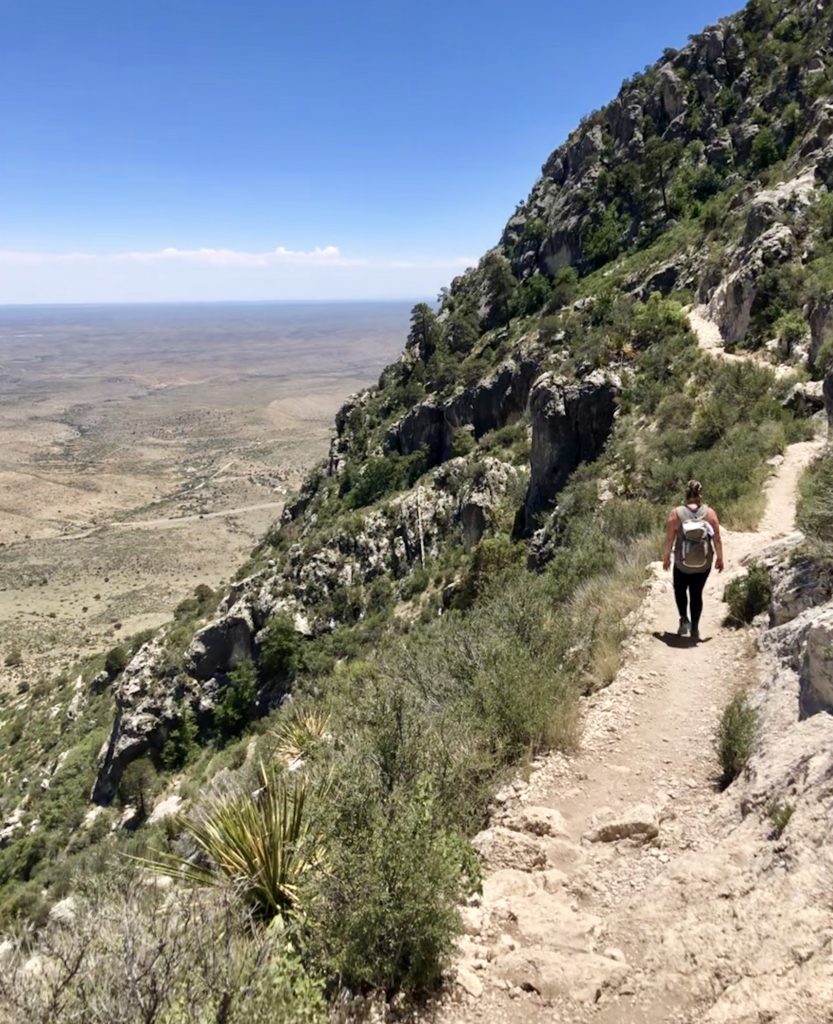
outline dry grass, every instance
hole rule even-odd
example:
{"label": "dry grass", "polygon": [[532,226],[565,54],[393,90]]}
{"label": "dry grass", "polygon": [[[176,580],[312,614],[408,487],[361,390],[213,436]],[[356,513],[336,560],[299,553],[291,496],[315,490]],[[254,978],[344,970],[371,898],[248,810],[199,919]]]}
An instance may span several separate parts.
{"label": "dry grass", "polygon": [[609,685],[615,678],[622,664],[622,645],[631,631],[631,617],[642,604],[648,564],[657,557],[656,541],[652,538],[643,538],[634,542],[625,552],[614,570],[592,578],[578,588],[570,603],[570,616],[578,638],[575,647],[580,653],[580,665],[585,688],[590,691]]}

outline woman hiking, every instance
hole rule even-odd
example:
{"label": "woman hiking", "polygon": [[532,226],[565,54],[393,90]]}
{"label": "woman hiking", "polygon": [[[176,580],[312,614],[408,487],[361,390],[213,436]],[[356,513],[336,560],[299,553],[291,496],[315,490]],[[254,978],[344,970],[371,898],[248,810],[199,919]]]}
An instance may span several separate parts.
{"label": "woman hiking", "polygon": [[718,573],[724,569],[723,548],[719,521],[715,511],[702,502],[702,484],[691,479],[686,486],[685,504],[672,509],[667,519],[663,561],[663,566],[666,571],[671,567],[672,551],[674,560],[673,577],[674,594],[680,618],[678,636],[689,637],[695,642],[700,640],[699,625],[703,604],[703,590],[714,560]]}

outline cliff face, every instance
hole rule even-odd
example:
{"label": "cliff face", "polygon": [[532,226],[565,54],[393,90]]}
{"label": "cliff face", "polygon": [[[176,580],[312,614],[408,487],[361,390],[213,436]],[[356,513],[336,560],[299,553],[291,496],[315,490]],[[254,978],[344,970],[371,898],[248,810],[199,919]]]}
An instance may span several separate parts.
{"label": "cliff face", "polygon": [[[217,739],[219,706],[227,722],[229,695],[246,691],[234,729],[276,710],[300,681],[313,692],[317,674],[373,652],[387,635],[412,634],[447,614],[475,607],[487,578],[516,563],[559,566],[584,520],[599,522],[613,549],[628,520],[653,528],[652,509],[675,489],[681,474],[714,473],[742,481],[725,500],[742,501],[747,482],[777,442],[762,430],[754,445],[731,417],[736,408],[758,425],[771,381],[748,406],[700,365],[681,307],[700,304],[718,326],[725,346],[755,349],[760,357],[821,379],[830,363],[830,291],[833,284],[833,218],[827,188],[833,176],[833,12],[827,3],[756,0],[741,12],[625,83],[613,103],[588,117],[546,161],[540,178],[507,223],[496,246],[444,291],[437,310],[416,306],[401,359],[384,371],[377,386],[353,398],[339,411],[328,461],[316,469],[212,614],[176,622],[138,648],[124,672],[66,683],[59,699],[73,704],[72,729],[60,740],[32,743],[28,759],[0,754],[15,799],[2,809],[13,822],[5,843],[40,835],[39,799],[62,770],[55,744],[86,751],[77,775],[96,804],[110,804],[131,764],[176,765],[186,726],[203,746]],[[53,729],[46,712],[24,696],[3,715],[6,732],[24,714]],[[719,463],[721,452],[738,444],[736,464]],[[767,430],[777,431],[779,414],[766,406]],[[33,878],[39,858],[19,869]]]}

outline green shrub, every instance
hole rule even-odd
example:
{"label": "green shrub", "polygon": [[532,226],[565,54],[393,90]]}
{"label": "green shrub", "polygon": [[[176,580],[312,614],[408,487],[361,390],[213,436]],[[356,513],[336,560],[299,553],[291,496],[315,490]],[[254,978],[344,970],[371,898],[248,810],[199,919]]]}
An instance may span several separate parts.
{"label": "green shrub", "polygon": [[118,794],[121,804],[134,806],[142,819],[146,818],[150,811],[154,796],[160,791],[160,780],[155,767],[148,757],[140,757],[127,766],[119,781]]}
{"label": "green shrub", "polygon": [[199,750],[199,732],[194,714],[190,706],[183,705],[179,721],[169,730],[161,757],[162,765],[169,770],[179,770],[195,757]]}
{"label": "green shrub", "polygon": [[721,784],[727,787],[744,769],[754,750],[758,727],[758,716],[745,692],[738,690],[724,708],[717,730],[715,742],[721,771]]}
{"label": "green shrub", "polygon": [[297,673],[303,662],[303,651],[305,639],[295,628],[292,620],[286,615],[278,615],[269,622],[261,635],[258,666],[262,680],[268,685],[285,684]]}
{"label": "green shrub", "polygon": [[[413,997],[435,990],[450,962],[459,925],[457,904],[467,888],[472,857],[466,842],[438,824],[430,783],[418,779],[406,790],[398,789],[388,794],[379,788],[380,781],[366,764],[344,765],[349,777],[344,787],[335,786],[333,803],[328,805],[327,824],[338,838],[329,844],[327,870],[309,901],[305,921],[304,945],[314,961],[351,991],[381,991],[390,996],[399,991]],[[356,774],[363,776],[361,786],[357,785]]]}
{"label": "green shrub", "polygon": [[767,814],[772,824],[772,828],[771,837],[775,839],[780,838],[792,818],[795,808],[791,803],[785,802],[773,801],[767,809]]}
{"label": "green shrub", "polygon": [[833,454],[828,448],[819,459],[806,470],[801,480],[797,512],[797,524],[816,550],[828,553],[833,542]]}
{"label": "green shrub", "polygon": [[214,709],[214,724],[219,743],[224,743],[238,735],[250,720],[257,691],[257,677],[252,660],[245,660],[229,674],[229,679]]}
{"label": "green shrub", "polygon": [[755,617],[768,609],[772,595],[770,575],[764,567],[752,563],[745,575],[732,580],[725,588],[724,599],[729,609],[727,619],[728,623],[735,626],[740,626],[751,622]]}
{"label": "green shrub", "polygon": [[752,144],[750,159],[753,169],[762,170],[771,166],[781,158],[780,150],[773,131],[769,126],[763,126],[755,137]]}
{"label": "green shrub", "polygon": [[109,651],[105,658],[105,669],[110,676],[114,677],[120,674],[128,664],[129,658],[128,653],[123,646],[116,646]]}

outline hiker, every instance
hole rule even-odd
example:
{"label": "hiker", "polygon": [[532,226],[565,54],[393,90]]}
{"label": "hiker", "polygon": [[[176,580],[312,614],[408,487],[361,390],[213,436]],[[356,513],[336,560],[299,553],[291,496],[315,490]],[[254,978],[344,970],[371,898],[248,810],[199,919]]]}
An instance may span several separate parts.
{"label": "hiker", "polygon": [[699,481],[690,480],[686,487],[685,504],[672,509],[667,519],[663,561],[663,566],[666,571],[671,567],[672,551],[674,560],[673,575],[674,594],[680,618],[678,636],[689,637],[695,642],[700,640],[699,625],[703,604],[703,590],[714,560],[718,573],[724,569],[723,548],[718,517],[714,510],[702,502],[702,486]]}

